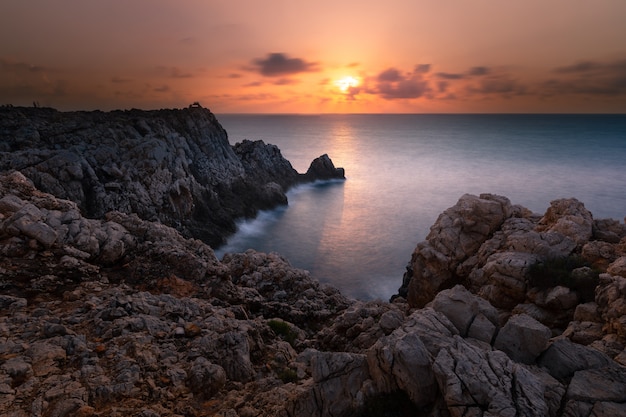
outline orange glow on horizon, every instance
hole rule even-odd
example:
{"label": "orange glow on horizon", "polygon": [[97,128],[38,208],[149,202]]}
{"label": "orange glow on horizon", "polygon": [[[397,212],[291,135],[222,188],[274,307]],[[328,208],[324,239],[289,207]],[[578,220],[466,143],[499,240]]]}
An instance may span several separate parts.
{"label": "orange glow on horizon", "polygon": [[346,76],[342,78],[341,78],[336,81],[335,80],[335,85],[339,88],[342,93],[347,93],[352,88],[357,87],[360,85],[360,81],[358,78],[351,76]]}

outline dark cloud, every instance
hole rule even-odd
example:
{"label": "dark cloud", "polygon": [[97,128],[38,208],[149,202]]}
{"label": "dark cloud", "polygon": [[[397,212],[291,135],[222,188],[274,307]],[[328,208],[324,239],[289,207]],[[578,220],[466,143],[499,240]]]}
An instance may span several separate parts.
{"label": "dark cloud", "polygon": [[286,78],[283,78],[279,79],[272,83],[275,85],[286,85],[297,84],[298,82],[297,80]]}
{"label": "dark cloud", "polygon": [[395,68],[390,68],[378,74],[378,81],[385,82],[396,82],[402,80],[402,76],[400,72],[400,71]]}
{"label": "dark cloud", "polygon": [[467,89],[471,94],[494,95],[499,95],[507,97],[526,94],[527,88],[516,80],[512,78],[507,74],[499,74],[484,78],[476,85],[470,85]]}
{"label": "dark cloud", "polygon": [[422,77],[423,68],[421,68],[421,72],[415,71],[412,73],[402,74],[397,68],[390,68],[378,74],[375,93],[386,99],[405,99],[418,98],[429,92],[430,90],[427,80]]}
{"label": "dark cloud", "polygon": [[238,73],[232,73],[228,75],[228,78],[233,79],[243,78],[242,77],[242,75]]}
{"label": "dark cloud", "polygon": [[465,74],[453,73],[439,72],[435,75],[439,78],[440,78],[448,80],[452,80],[465,79]]}
{"label": "dark cloud", "polygon": [[163,85],[158,87],[157,87],[153,89],[155,92],[161,93],[165,93],[170,91],[170,87],[167,85]]}
{"label": "dark cloud", "polygon": [[492,72],[488,67],[482,66],[476,66],[471,68],[467,71],[463,73],[457,73],[439,72],[435,75],[439,78],[449,80],[453,80],[466,79],[471,77],[482,76],[489,74]]}
{"label": "dark cloud", "polygon": [[622,59],[609,62],[581,61],[572,65],[555,68],[553,72],[559,74],[561,78],[549,80],[543,83],[542,88],[543,93],[550,96],[568,94],[612,96],[626,95],[626,59]]}
{"label": "dark cloud", "polygon": [[468,71],[468,75],[473,76],[480,76],[487,75],[490,71],[487,67],[481,66],[475,66],[477,67],[473,67]]}
{"label": "dark cloud", "polygon": [[441,81],[437,82],[438,91],[441,93],[447,92],[446,91],[449,85],[449,82],[447,81]]}
{"label": "dark cloud", "polygon": [[554,69],[554,72],[561,73],[581,73],[593,71],[598,70],[604,66],[596,62],[590,61],[582,61],[575,64],[568,66],[559,67]]}
{"label": "dark cloud", "polygon": [[419,64],[415,66],[414,72],[419,73],[427,73],[430,71],[431,67],[431,65],[429,64]]}
{"label": "dark cloud", "polygon": [[283,53],[269,53],[266,57],[253,60],[252,63],[255,71],[257,71],[264,76],[272,77],[279,76],[291,75],[304,72],[318,71],[318,64],[309,62],[299,58],[291,58]]}

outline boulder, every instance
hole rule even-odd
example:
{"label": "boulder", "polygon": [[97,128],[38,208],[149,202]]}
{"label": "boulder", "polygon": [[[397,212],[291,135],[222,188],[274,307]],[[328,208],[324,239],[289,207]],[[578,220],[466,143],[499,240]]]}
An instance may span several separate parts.
{"label": "boulder", "polygon": [[487,301],[472,294],[460,284],[451,289],[440,292],[429,305],[435,310],[446,316],[455,326],[462,337],[466,337],[471,332],[474,338],[489,343],[491,343],[497,329],[499,320],[497,310]]}
{"label": "boulder", "polygon": [[513,211],[510,201],[504,197],[487,194],[483,194],[479,197],[467,194],[460,198],[456,205],[443,212],[432,227],[425,241],[418,244],[412,256],[409,269],[399,293],[403,296],[406,294],[409,304],[414,307],[422,307],[432,300],[441,289],[452,286],[456,279],[455,270],[462,262],[475,253],[486,240],[501,226],[505,219],[511,216]]}
{"label": "boulder", "polygon": [[528,364],[534,363],[536,359],[545,349],[551,336],[550,329],[531,317],[525,314],[519,314],[511,317],[498,333],[493,348],[503,351],[512,359],[517,362]]}
{"label": "boulder", "polygon": [[341,179],[345,179],[345,170],[342,168],[336,168],[327,154],[325,154],[313,160],[303,177],[310,181],[320,180]]}
{"label": "boulder", "polygon": [[606,355],[594,349],[589,348],[573,342],[565,338],[560,338],[553,341],[547,349],[541,355],[537,362],[541,366],[547,369],[550,374],[555,378],[562,381],[568,380],[578,371],[590,369],[597,369],[615,366],[614,362]]}

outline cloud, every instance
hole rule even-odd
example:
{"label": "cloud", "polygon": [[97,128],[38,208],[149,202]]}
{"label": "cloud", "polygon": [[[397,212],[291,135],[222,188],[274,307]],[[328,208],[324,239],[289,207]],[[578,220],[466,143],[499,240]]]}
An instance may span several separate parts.
{"label": "cloud", "polygon": [[298,81],[293,79],[287,78],[281,78],[272,83],[275,85],[288,85],[297,84],[298,82]]}
{"label": "cloud", "polygon": [[49,69],[43,67],[38,65],[30,64],[23,62],[15,61],[8,59],[0,58],[0,71],[20,74],[27,73],[41,73],[45,71],[49,71]]}
{"label": "cloud", "polygon": [[252,63],[254,70],[265,76],[270,77],[290,75],[305,72],[312,72],[318,70],[318,63],[306,62],[305,60],[298,58],[289,58],[285,53],[270,53],[264,58],[254,59]]}
{"label": "cloud", "polygon": [[544,95],[550,96],[567,94],[584,95],[615,96],[626,95],[626,59],[620,59],[608,62],[587,61],[580,61],[574,64],[553,69],[553,73],[558,74],[559,78],[548,80],[541,85]]}
{"label": "cloud", "polygon": [[473,76],[481,76],[486,75],[490,72],[489,68],[482,66],[475,66],[477,67],[473,67],[468,71],[468,75]]}
{"label": "cloud", "polygon": [[431,65],[429,64],[419,64],[415,66],[414,72],[419,73],[427,73],[430,71]]}
{"label": "cloud", "polygon": [[390,68],[380,73],[376,78],[377,82],[374,92],[384,98],[389,100],[398,99],[407,99],[418,98],[431,91],[428,80],[423,77],[424,66],[417,66],[413,73],[402,74],[397,68]]}
{"label": "cloud", "polygon": [[448,80],[452,80],[465,79],[465,74],[453,73],[439,72],[435,75],[439,78],[440,78]]}
{"label": "cloud", "polygon": [[152,90],[159,93],[165,93],[170,91],[170,87],[167,85],[163,85],[158,87],[157,87]]}
{"label": "cloud", "polygon": [[513,95],[523,95],[527,89],[516,80],[511,78],[507,75],[499,75],[481,80],[477,87],[475,86],[470,86],[469,89],[472,93],[491,95],[495,94],[508,96]]}
{"label": "cloud", "polygon": [[166,77],[174,79],[183,79],[196,77],[193,73],[187,70],[181,69],[180,67],[170,66],[157,66],[156,68],[158,72],[165,75]]}
{"label": "cloud", "polygon": [[378,81],[385,82],[396,82],[401,80],[402,78],[400,71],[395,68],[390,68],[378,74]]}
{"label": "cloud", "polygon": [[122,77],[118,76],[113,76],[110,81],[113,83],[118,84],[120,84],[132,82],[132,79]]}

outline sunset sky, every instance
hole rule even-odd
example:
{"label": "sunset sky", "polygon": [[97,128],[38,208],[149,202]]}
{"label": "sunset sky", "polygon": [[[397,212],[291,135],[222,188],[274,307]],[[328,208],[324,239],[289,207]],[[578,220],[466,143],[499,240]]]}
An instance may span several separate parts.
{"label": "sunset sky", "polygon": [[626,0],[345,0],[1,0],[0,5],[0,104],[51,106],[62,110],[184,107],[196,100],[216,113],[337,113],[542,112],[626,112]]}

